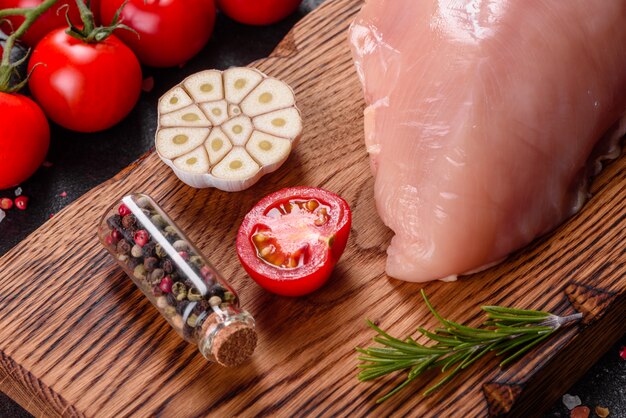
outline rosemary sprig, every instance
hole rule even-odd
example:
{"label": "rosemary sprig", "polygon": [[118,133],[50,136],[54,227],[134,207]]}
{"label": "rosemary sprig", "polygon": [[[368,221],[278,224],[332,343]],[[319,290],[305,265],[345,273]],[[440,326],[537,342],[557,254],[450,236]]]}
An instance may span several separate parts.
{"label": "rosemary sprig", "polygon": [[432,332],[420,327],[416,330],[435,344],[428,345],[420,344],[410,336],[403,339],[393,337],[368,320],[368,325],[378,334],[372,339],[383,347],[356,348],[360,362],[358,377],[359,381],[369,381],[399,371],[407,371],[407,379],[376,401],[381,403],[400,391],[425,372],[432,369],[439,369],[441,373],[448,373],[422,394],[426,397],[439,389],[451,380],[460,372],[488,353],[493,351],[498,356],[508,355],[500,363],[500,367],[504,367],[517,359],[558,330],[562,326],[568,325],[583,318],[581,313],[562,317],[544,311],[526,310],[494,306],[481,306],[482,310],[487,313],[487,320],[479,328],[470,327],[442,318],[434,308],[422,289],[421,293],[428,308],[441,325]]}

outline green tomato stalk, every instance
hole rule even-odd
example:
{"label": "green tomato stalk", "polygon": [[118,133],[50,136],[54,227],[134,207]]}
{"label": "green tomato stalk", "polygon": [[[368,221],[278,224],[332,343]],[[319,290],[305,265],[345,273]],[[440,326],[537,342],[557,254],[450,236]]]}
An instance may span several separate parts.
{"label": "green tomato stalk", "polygon": [[116,12],[109,26],[96,26],[93,14],[88,5],[82,0],[76,0],[82,23],[82,28],[74,25],[69,18],[67,13],[66,18],[69,27],[66,32],[69,35],[86,43],[100,43],[113,34],[116,29],[123,29],[132,31],[139,36],[135,30],[120,22],[120,15],[127,2],[126,0]]}
{"label": "green tomato stalk", "polygon": [[0,10],[0,20],[7,16],[23,15],[25,19],[18,29],[11,34],[6,40],[0,64],[0,92],[11,93],[18,91],[27,83],[29,77],[14,86],[11,86],[11,78],[16,72],[18,67],[28,59],[28,53],[15,63],[11,63],[11,53],[16,42],[32,25],[36,20],[40,16],[54,5],[59,0],[46,0],[38,6],[33,8],[15,8]]}

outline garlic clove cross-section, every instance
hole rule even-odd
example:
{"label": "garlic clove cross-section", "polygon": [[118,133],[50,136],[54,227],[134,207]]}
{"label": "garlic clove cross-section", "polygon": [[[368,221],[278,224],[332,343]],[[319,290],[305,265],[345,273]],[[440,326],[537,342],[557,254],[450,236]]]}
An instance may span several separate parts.
{"label": "garlic clove cross-section", "polygon": [[199,147],[189,153],[177,158],[173,161],[176,166],[180,169],[186,171],[194,173],[206,173],[210,166],[208,157],[206,152],[203,147]]}
{"label": "garlic clove cross-section", "polygon": [[164,94],[162,98],[159,101],[159,108],[158,106],[159,113],[163,114],[175,111],[193,104],[193,101],[189,95],[180,87],[177,87]]}
{"label": "garlic clove cross-section", "polygon": [[205,143],[205,147],[208,153],[211,165],[215,165],[232,149],[232,145],[228,138],[219,127],[215,127],[211,132],[206,142]]}
{"label": "garlic clove cross-section", "polygon": [[159,101],[158,110],[158,126],[155,141],[157,153],[182,181],[193,187],[215,187],[225,191],[238,191],[246,189],[258,181],[261,176],[276,170],[284,163],[299,139],[303,128],[300,112],[296,108],[294,91],[282,81],[268,77],[260,71],[250,68],[232,68],[223,72],[216,70],[207,70],[191,75],[163,95]]}
{"label": "garlic clove cross-section", "polygon": [[197,105],[191,105],[189,106],[161,116],[160,121],[160,125],[166,127],[211,127],[211,123]]}

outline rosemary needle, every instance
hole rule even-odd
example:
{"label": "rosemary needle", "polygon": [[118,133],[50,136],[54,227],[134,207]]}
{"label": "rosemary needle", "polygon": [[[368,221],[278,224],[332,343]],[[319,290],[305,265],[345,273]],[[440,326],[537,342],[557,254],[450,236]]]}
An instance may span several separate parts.
{"label": "rosemary needle", "polygon": [[550,336],[562,326],[566,326],[583,318],[580,313],[564,317],[560,317],[544,311],[526,310],[495,306],[481,306],[488,319],[479,327],[469,327],[443,318],[434,308],[422,289],[422,297],[434,317],[440,322],[441,326],[432,331],[420,327],[416,330],[434,344],[428,345],[421,344],[411,337],[400,339],[392,336],[368,320],[368,325],[378,334],[372,339],[383,347],[355,348],[360,355],[356,358],[362,363],[357,366],[360,370],[357,377],[361,381],[369,381],[395,372],[407,371],[407,378],[388,393],[379,399],[377,403],[383,402],[407,386],[416,378],[431,369],[438,369],[442,374],[447,373],[436,383],[425,391],[423,395],[428,396],[442,387],[463,370],[488,353],[494,351],[496,356],[509,355],[500,362],[500,368],[513,362]]}

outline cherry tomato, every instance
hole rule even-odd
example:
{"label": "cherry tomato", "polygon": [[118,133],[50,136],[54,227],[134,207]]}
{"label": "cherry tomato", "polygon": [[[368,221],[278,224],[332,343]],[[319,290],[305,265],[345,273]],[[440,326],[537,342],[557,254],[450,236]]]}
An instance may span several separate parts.
{"label": "cherry tomato", "polygon": [[[183,64],[197,54],[207,43],[212,33],[216,14],[213,0],[129,0],[124,7],[120,16],[124,24],[134,29],[140,35],[124,30],[119,30],[115,32],[136,54],[141,62],[146,65],[156,67],[169,67]],[[125,0],[100,0],[101,19],[108,24]]]}
{"label": "cherry tomato", "polygon": [[0,124],[1,128],[0,143],[0,189],[13,187],[21,183],[31,176],[43,162],[48,150],[50,138],[50,132],[47,120],[43,112],[35,102],[25,96],[0,92]]}
{"label": "cherry tomato", "polygon": [[29,62],[29,69],[32,73],[29,82],[30,89],[35,99],[41,106],[50,119],[68,129],[81,132],[95,132],[109,128],[123,119],[132,109],[140,96],[142,79],[140,64],[130,49],[113,35],[98,43],[87,44],[66,34],[63,29],[57,29],[42,39],[33,52]]}
{"label": "cherry tomato", "polygon": [[266,25],[275,23],[285,18],[295,11],[301,2],[301,0],[217,0],[217,7],[224,13],[231,18],[241,23],[253,25]]}
{"label": "cherry tomato", "polygon": [[239,229],[237,237],[237,253],[244,268],[257,283],[268,291],[285,296],[299,296],[315,291],[327,281],[334,267],[345,249],[351,225],[351,211],[345,200],[333,193],[319,188],[303,187],[294,187],[281,190],[267,196],[257,203],[245,217]]}
{"label": "cherry tomato", "polygon": [[[80,23],[80,16],[75,0],[60,0],[40,16],[26,32],[20,40],[28,46],[33,47],[46,35],[54,29],[67,26],[65,15],[68,9],[71,21],[75,23]],[[31,8],[40,5],[45,0],[0,0],[0,9],[13,8]],[[10,33],[18,28],[24,21],[24,16],[10,16],[6,18],[7,22],[3,22],[0,27],[5,33]]]}

